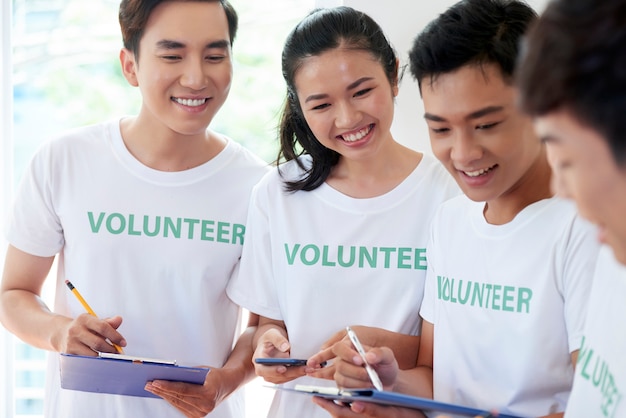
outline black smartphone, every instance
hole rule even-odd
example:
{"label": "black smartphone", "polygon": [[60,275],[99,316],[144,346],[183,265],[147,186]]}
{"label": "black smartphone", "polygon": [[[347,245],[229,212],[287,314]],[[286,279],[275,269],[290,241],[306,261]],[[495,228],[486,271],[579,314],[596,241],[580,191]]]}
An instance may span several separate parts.
{"label": "black smartphone", "polygon": [[296,366],[302,366],[306,365],[307,361],[306,359],[282,358],[258,358],[254,360],[258,364],[273,366],[279,365],[283,365],[287,367]]}
{"label": "black smartphone", "polygon": [[[298,366],[302,366],[306,365],[307,361],[306,359],[282,358],[258,358],[254,360],[258,364],[273,366],[279,365],[283,365],[287,367]],[[327,364],[324,362],[320,365],[323,367]]]}

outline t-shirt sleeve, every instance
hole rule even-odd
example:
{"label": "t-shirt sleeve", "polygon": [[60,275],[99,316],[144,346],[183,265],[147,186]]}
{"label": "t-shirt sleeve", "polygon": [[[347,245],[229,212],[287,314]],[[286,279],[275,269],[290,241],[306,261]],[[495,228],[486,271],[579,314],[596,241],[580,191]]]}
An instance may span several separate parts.
{"label": "t-shirt sleeve", "polygon": [[267,182],[262,181],[253,189],[247,219],[243,249],[239,267],[231,279],[227,288],[227,294],[235,303],[256,314],[276,320],[282,320],[274,279],[269,217],[268,212]]}
{"label": "t-shirt sleeve", "polygon": [[563,271],[561,288],[563,293],[564,303],[564,315],[567,329],[570,352],[578,350],[581,345],[590,291],[600,246],[597,240],[595,227],[577,216],[572,223],[570,234],[565,250],[563,265]]}
{"label": "t-shirt sleeve", "polygon": [[425,283],[423,300],[420,309],[420,315],[422,319],[433,324],[435,323],[435,306],[437,289],[436,288],[436,277],[438,253],[437,244],[435,237],[436,232],[435,232],[437,223],[440,218],[439,214],[442,210],[439,210],[433,219],[430,229],[429,238],[426,249],[427,263],[427,269]]}
{"label": "t-shirt sleeve", "polygon": [[64,245],[63,227],[55,209],[54,196],[55,190],[55,166],[61,163],[52,159],[51,145],[47,144],[35,155],[23,177],[17,190],[13,206],[8,217],[6,237],[8,242],[15,247],[27,253],[42,257],[48,257],[57,254]]}

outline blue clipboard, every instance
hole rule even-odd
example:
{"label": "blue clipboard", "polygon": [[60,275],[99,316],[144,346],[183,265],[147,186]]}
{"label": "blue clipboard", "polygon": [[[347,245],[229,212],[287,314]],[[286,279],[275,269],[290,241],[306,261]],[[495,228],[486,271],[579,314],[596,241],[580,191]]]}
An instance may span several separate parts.
{"label": "blue clipboard", "polygon": [[[334,387],[322,387],[302,385],[297,385],[293,388],[281,386],[276,386],[273,388],[277,389],[316,396],[348,404],[355,401],[371,402],[379,404],[420,410],[426,412],[434,412],[450,414],[457,416],[467,416],[471,417],[480,416],[491,416],[489,411],[436,401],[431,399],[416,397],[400,393],[385,391],[379,391],[373,388],[355,389],[341,389]],[[498,413],[497,418],[525,418],[520,416]]]}
{"label": "blue clipboard", "polygon": [[84,356],[60,353],[60,366],[61,388],[89,392],[159,398],[159,397],[143,389],[146,383],[153,380],[164,380],[198,384],[203,384],[210,368],[191,367],[176,365],[174,361],[169,361],[128,356],[120,356],[112,355],[108,358],[91,356]]}

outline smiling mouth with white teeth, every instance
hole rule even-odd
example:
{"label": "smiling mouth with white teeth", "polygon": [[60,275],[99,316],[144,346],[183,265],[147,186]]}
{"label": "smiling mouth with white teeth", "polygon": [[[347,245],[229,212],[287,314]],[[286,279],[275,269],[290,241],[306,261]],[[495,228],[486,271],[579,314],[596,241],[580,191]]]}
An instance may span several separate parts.
{"label": "smiling mouth with white teeth", "polygon": [[208,100],[207,98],[199,99],[186,99],[173,97],[172,100],[179,104],[186,106],[193,107],[201,106],[201,105],[205,104]]}
{"label": "smiling mouth with white teeth", "polygon": [[463,173],[469,177],[477,177],[485,174],[489,172],[494,169],[497,165],[495,165],[490,167],[473,171],[462,171]]}
{"label": "smiling mouth with white teeth", "polygon": [[363,138],[369,134],[372,129],[374,125],[372,124],[371,124],[366,127],[354,133],[341,135],[339,136],[343,141],[348,142],[355,142],[362,139]]}

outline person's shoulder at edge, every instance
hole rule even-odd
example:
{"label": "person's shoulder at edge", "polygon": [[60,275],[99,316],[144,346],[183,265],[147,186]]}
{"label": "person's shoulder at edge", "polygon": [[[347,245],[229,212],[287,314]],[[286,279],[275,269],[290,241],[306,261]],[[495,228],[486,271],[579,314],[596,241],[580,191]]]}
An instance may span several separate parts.
{"label": "person's shoulder at edge", "polygon": [[118,120],[108,120],[96,123],[69,128],[49,135],[43,135],[42,140],[37,147],[31,158],[31,162],[37,161],[41,162],[50,159],[54,160],[68,153],[79,153],[91,150],[96,152],[100,152],[100,146],[104,145],[109,137],[113,124],[118,123]]}
{"label": "person's shoulder at edge", "polygon": [[558,218],[561,222],[563,234],[562,235],[565,246],[575,248],[583,244],[588,254],[596,254],[596,259],[602,245],[598,240],[598,230],[597,226],[580,215],[577,209],[575,202],[571,200],[556,196],[552,198],[555,206],[554,211],[558,214]]}
{"label": "person's shoulder at edge", "polygon": [[67,142],[79,141],[77,142],[85,142],[85,140],[103,138],[107,135],[112,126],[119,123],[119,119],[111,119],[104,121],[68,128],[59,132],[51,133],[48,137],[43,139],[40,147],[53,146]]}
{"label": "person's shoulder at edge", "polygon": [[305,171],[311,164],[311,159],[309,155],[304,155],[298,158],[303,165],[304,169],[299,166],[296,160],[292,160],[284,162],[277,166],[275,163],[269,164],[269,169],[268,171],[257,185],[257,188],[263,187],[272,189],[280,186],[280,190],[284,190],[284,185],[285,181],[294,181],[300,179],[305,175]]}
{"label": "person's shoulder at edge", "polygon": [[449,216],[458,217],[458,213],[467,213],[469,207],[484,207],[485,202],[477,202],[473,201],[467,197],[464,193],[460,192],[458,194],[448,199],[440,204],[436,212],[437,217],[440,218],[443,216]]}
{"label": "person's shoulder at edge", "polygon": [[[594,277],[594,282],[600,280],[615,280],[626,281],[626,265],[622,264],[615,256],[613,248],[607,244],[601,244],[598,253],[598,257],[596,273]],[[610,275],[605,273],[610,272]]]}
{"label": "person's shoulder at edge", "polygon": [[246,147],[227,135],[218,133],[216,134],[223,138],[226,142],[226,148],[232,148],[234,154],[240,156],[244,161],[248,161],[251,165],[255,166],[259,166],[265,172],[271,171],[271,165],[265,161],[255,153]]}
{"label": "person's shoulder at edge", "polygon": [[575,202],[570,199],[564,198],[557,195],[545,200],[549,202],[546,208],[558,213],[559,213],[559,218],[564,222],[571,225],[583,233],[591,233],[595,234],[597,227],[581,216],[577,209]]}
{"label": "person's shoulder at edge", "polygon": [[440,161],[430,154],[423,153],[423,156],[417,168],[422,171],[429,180],[445,188],[452,193],[450,197],[456,196],[463,193],[454,179]]}

